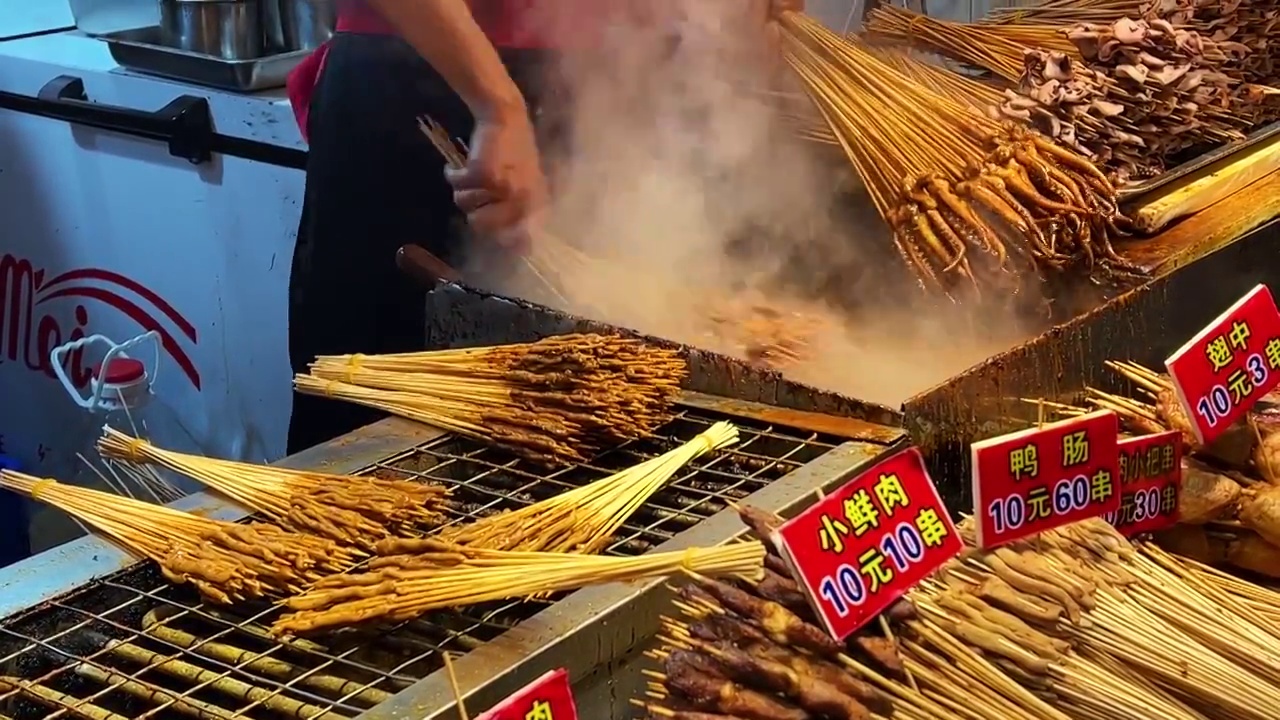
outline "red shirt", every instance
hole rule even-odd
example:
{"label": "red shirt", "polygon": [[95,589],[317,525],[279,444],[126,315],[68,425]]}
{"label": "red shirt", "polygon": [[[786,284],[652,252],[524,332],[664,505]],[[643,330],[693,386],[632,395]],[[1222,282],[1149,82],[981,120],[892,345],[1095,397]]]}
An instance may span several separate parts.
{"label": "red shirt", "polygon": [[[588,45],[596,41],[609,17],[609,8],[622,4],[605,0],[470,0],[469,4],[477,22],[496,47],[510,49],[530,49]],[[328,49],[326,44],[306,58],[289,75],[286,83],[287,93],[303,138],[307,140],[307,122],[310,103]],[[366,34],[394,34],[395,30],[378,12],[361,0],[352,0],[341,4],[337,24],[337,31]]]}
{"label": "red shirt", "polygon": [[[620,4],[603,0],[468,0],[473,16],[496,47],[507,49],[527,49],[556,48],[589,44],[597,38],[609,18],[610,8]],[[351,32],[393,34],[394,30],[371,6],[359,0],[344,3],[339,13],[339,29]]]}

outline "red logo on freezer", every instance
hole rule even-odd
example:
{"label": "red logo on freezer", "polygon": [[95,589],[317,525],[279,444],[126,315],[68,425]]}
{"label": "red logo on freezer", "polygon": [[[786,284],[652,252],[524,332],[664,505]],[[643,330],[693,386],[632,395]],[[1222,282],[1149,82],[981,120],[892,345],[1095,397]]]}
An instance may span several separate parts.
{"label": "red logo on freezer", "polygon": [[[89,307],[95,302],[116,310],[132,320],[144,331],[157,331],[162,347],[196,389],[201,387],[200,375],[190,357],[180,344],[170,326],[192,343],[197,341],[196,329],[188,320],[154,291],[126,276],[99,268],[74,269],[46,280],[44,269],[35,269],[30,261],[6,254],[0,256],[0,362],[19,362],[54,379],[55,375],[50,365],[50,351],[66,342],[80,339],[91,333]],[[82,389],[90,382],[92,367],[84,364],[83,351],[69,353],[67,371],[74,384]],[[63,315],[56,316],[46,309],[46,304],[61,298],[76,299],[70,330],[66,329]],[[121,342],[129,338],[112,338]]]}

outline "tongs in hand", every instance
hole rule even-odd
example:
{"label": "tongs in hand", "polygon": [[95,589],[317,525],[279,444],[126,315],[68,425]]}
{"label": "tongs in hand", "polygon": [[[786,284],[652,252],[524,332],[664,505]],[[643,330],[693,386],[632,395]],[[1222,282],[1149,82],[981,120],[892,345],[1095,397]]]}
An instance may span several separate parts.
{"label": "tongs in hand", "polygon": [[[429,117],[424,116],[418,120],[421,132],[425,135],[451,168],[460,169],[465,165],[467,148],[464,143],[452,139],[445,128]],[[561,289],[543,274],[528,257],[520,257],[524,267],[561,303],[561,307],[567,309],[571,306]],[[445,267],[444,263],[423,250],[422,252]],[[402,248],[396,259],[398,263],[406,248]]]}

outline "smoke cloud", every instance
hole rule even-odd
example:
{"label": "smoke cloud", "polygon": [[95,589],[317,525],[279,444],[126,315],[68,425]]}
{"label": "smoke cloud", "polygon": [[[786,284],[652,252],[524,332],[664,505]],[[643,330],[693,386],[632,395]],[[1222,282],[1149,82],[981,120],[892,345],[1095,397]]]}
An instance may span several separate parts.
{"label": "smoke cloud", "polygon": [[[747,351],[742,333],[763,326],[809,336],[795,363],[784,369],[789,377],[863,399],[894,405],[1022,338],[1026,333],[1008,317],[977,322],[963,313],[923,300],[894,255],[888,229],[869,207],[839,150],[801,141],[778,109],[779,93],[801,93],[762,31],[763,2],[756,2],[758,16],[744,15],[742,0],[647,0],[643,17],[611,23],[603,49],[569,53],[560,70],[570,104],[568,140],[548,153],[554,204],[550,229],[601,262],[557,269],[571,312],[740,357]],[[525,295],[563,307],[565,300],[539,294],[536,287],[521,287]],[[711,317],[743,325],[736,332]],[[547,18],[547,22],[572,22],[572,18]]]}

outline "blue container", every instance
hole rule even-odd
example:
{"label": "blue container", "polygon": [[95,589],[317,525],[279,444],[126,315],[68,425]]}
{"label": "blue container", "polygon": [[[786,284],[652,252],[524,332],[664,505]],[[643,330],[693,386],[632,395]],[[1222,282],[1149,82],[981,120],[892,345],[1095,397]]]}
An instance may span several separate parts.
{"label": "blue container", "polygon": [[[26,558],[30,555],[29,528],[25,499],[14,493],[0,489],[0,568]],[[19,463],[7,456],[0,454],[0,469],[20,471]]]}

